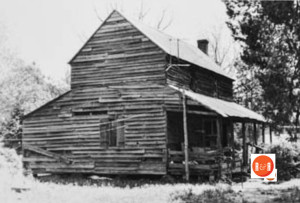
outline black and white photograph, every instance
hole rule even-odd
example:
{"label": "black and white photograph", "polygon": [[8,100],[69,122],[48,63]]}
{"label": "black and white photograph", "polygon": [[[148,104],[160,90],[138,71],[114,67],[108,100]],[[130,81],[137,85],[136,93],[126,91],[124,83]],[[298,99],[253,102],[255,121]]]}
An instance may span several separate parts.
{"label": "black and white photograph", "polygon": [[0,203],[263,203],[300,203],[300,0],[65,0],[0,0]]}

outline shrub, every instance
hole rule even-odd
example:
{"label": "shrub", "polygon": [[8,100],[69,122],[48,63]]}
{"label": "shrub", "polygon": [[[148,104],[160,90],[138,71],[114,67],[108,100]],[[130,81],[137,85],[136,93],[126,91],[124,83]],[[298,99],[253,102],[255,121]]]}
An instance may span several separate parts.
{"label": "shrub", "polygon": [[268,146],[267,151],[265,152],[276,154],[276,165],[278,176],[278,180],[289,180],[298,176],[300,173],[299,174],[300,168],[300,145],[296,143],[292,143],[285,140],[282,140],[276,144]]}
{"label": "shrub", "polygon": [[276,198],[273,200],[268,202],[268,203],[279,202],[295,203],[299,203],[300,201],[300,189],[298,187],[294,187],[287,190],[288,191],[283,191],[282,195],[280,197]]}
{"label": "shrub", "polygon": [[4,144],[0,142],[0,170],[4,169],[8,169],[12,174],[16,174],[22,172],[22,161],[21,156],[17,155],[16,151],[12,149],[6,148],[2,145]]}
{"label": "shrub", "polygon": [[16,149],[18,153],[20,152],[21,148],[22,128],[22,124],[21,126],[23,115],[24,117],[24,112],[21,108],[17,107],[15,107],[11,113],[11,115],[9,119],[8,119],[4,122],[0,124],[0,134],[3,138],[4,146],[7,147]]}
{"label": "shrub", "polygon": [[246,203],[249,201],[244,200],[241,194],[233,191],[231,188],[224,189],[218,188],[214,189],[212,189],[206,190],[200,194],[196,194],[190,189],[186,191],[177,193],[176,194],[172,194],[171,200],[176,202],[191,203],[229,203],[242,202]]}

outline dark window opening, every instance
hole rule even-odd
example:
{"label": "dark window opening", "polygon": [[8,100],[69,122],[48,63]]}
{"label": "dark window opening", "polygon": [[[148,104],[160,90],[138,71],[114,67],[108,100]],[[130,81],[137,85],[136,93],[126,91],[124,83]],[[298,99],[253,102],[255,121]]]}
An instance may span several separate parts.
{"label": "dark window opening", "polygon": [[108,145],[111,146],[117,146],[117,134],[115,124],[115,122],[110,122],[109,124],[108,135],[107,133],[108,137]]}
{"label": "dark window opening", "polygon": [[113,120],[115,119],[102,119],[100,123],[100,142],[101,146],[110,147],[120,147],[124,146],[125,142],[124,131],[125,131],[124,120],[120,119]]}
{"label": "dark window opening", "polygon": [[204,133],[205,147],[216,148],[217,144],[217,128],[216,119],[205,119],[204,124],[204,129],[205,127]]}
{"label": "dark window opening", "polygon": [[[204,116],[193,114],[188,114],[187,116],[188,130],[188,134],[189,148],[194,151],[199,151],[213,149],[217,149],[217,124],[216,117],[212,117]],[[167,124],[168,130],[168,148],[172,150],[178,150],[182,151],[183,149],[184,138],[183,129],[183,116],[182,112],[168,112],[168,126]]]}

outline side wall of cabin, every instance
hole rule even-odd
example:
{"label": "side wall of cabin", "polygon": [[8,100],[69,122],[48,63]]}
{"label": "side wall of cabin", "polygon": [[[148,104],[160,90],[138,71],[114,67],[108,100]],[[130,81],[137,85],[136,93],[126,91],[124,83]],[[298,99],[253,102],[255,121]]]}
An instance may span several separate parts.
{"label": "side wall of cabin", "polygon": [[[217,151],[226,146],[233,146],[233,137],[231,133],[232,128],[232,124],[229,119],[222,118],[217,114],[206,107],[186,97],[187,117],[189,162],[194,163],[189,165],[190,175],[217,175],[219,170],[220,165],[215,158]],[[179,61],[175,58],[171,60],[174,65],[170,67],[166,73],[167,84],[191,90],[197,93],[230,101],[232,101],[232,81],[229,79],[202,68],[193,65],[183,61]],[[168,159],[168,173],[174,175],[180,175],[185,174],[185,163],[183,124],[183,106],[181,93],[169,87],[166,93],[165,107],[167,114],[167,137]],[[221,164],[222,172],[227,172],[227,165]]]}
{"label": "side wall of cabin", "polygon": [[[180,61],[176,58],[170,59],[168,55],[168,62],[172,61],[174,65],[170,67],[166,73],[167,84],[191,90],[197,93],[229,101],[233,101],[232,84],[232,80],[217,74],[184,61]],[[187,99],[187,122],[190,147],[213,148],[217,147],[216,130],[217,117],[222,120],[222,129],[220,141],[223,146],[226,146],[230,144],[230,133],[231,125],[228,119],[220,118],[215,112],[200,104],[188,98]],[[167,127],[168,148],[171,149],[181,150],[183,141],[182,100],[182,95],[177,91],[169,87],[165,94],[168,95],[168,99],[164,100],[168,118]],[[211,125],[211,128],[206,127]],[[174,117],[178,117],[175,120]]]}
{"label": "side wall of cabin", "polygon": [[[33,148],[25,151],[24,163],[36,173],[47,172],[71,172],[109,174],[166,174],[166,113],[163,107],[165,95],[165,53],[115,11],[96,32],[71,62],[72,69],[71,78],[71,92],[31,114],[25,119],[24,124],[23,144]],[[74,163],[68,164],[57,160],[66,158],[71,159]],[[56,154],[45,155],[44,151],[38,152],[39,148]]]}
{"label": "side wall of cabin", "polygon": [[[171,62],[175,64],[180,64],[183,66],[178,66],[174,65],[170,68],[168,70],[166,75],[168,84],[170,84],[181,87],[185,87],[186,89],[190,89],[197,93],[230,101],[234,100],[233,99],[233,82],[232,80],[208,70],[196,66],[187,62],[180,60],[179,62],[175,57],[175,60],[172,56]],[[167,60],[170,61],[170,59]]]}

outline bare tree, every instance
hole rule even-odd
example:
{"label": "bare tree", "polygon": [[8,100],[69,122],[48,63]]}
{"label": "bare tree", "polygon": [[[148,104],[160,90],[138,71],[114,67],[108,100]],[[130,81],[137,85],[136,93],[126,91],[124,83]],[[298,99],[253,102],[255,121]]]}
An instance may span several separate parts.
{"label": "bare tree", "polygon": [[229,73],[233,73],[234,71],[234,65],[238,56],[238,49],[239,45],[231,39],[230,33],[227,32],[229,31],[225,25],[221,24],[215,26],[209,30],[205,30],[201,35],[202,37],[207,39],[209,42],[209,56],[219,65],[226,71]]}
{"label": "bare tree", "polygon": [[[163,9],[159,17],[154,23],[154,27],[158,29],[159,30],[165,30],[172,25],[173,19],[172,21],[172,17],[166,18],[168,10],[167,9]],[[144,1],[141,1],[141,4],[137,13],[136,16],[140,21],[145,21],[147,16],[149,16],[151,9],[146,7],[145,6]],[[111,3],[108,10],[107,9],[106,15],[112,11],[110,10],[114,10],[125,11],[123,4],[119,4],[115,2],[116,3]],[[100,20],[98,21],[103,22],[104,20],[104,19],[97,9],[95,5],[94,6],[94,10],[96,17]]]}
{"label": "bare tree", "polygon": [[142,0],[141,3],[140,8],[138,14],[138,19],[141,21],[145,20],[144,19],[148,14],[150,10],[149,8],[145,10],[144,3]]}
{"label": "bare tree", "polygon": [[88,38],[87,34],[84,32],[79,32],[78,31],[77,36],[82,43],[85,43]]}
{"label": "bare tree", "polygon": [[96,16],[101,23],[105,21],[104,20],[101,16],[98,11],[95,7],[94,5],[94,12],[96,15]]}
{"label": "bare tree", "polygon": [[166,12],[167,10],[165,9],[163,10],[156,27],[159,30],[164,30],[171,26],[172,22],[173,22],[172,19],[173,18],[166,20]]}

